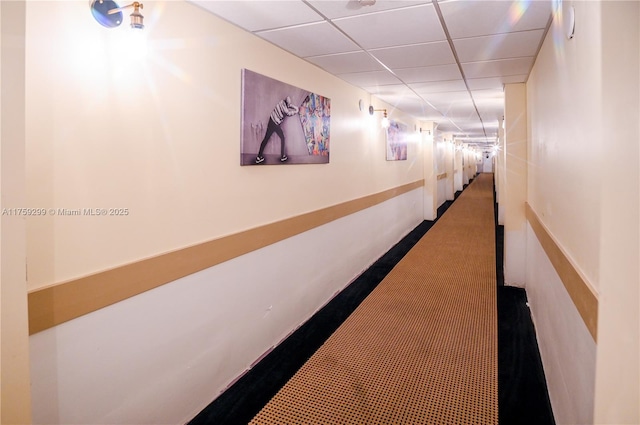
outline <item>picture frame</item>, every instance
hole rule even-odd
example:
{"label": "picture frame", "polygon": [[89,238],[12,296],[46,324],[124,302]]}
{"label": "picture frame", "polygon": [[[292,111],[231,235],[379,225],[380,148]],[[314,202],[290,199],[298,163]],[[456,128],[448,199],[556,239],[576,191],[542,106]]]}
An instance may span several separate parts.
{"label": "picture frame", "polygon": [[263,165],[322,164],[329,163],[330,143],[331,100],[327,97],[268,77],[247,69],[242,69],[241,152],[240,165]]}
{"label": "picture frame", "polygon": [[407,160],[408,138],[408,132],[406,124],[393,120],[389,120],[389,125],[386,129],[386,160],[390,161]]}

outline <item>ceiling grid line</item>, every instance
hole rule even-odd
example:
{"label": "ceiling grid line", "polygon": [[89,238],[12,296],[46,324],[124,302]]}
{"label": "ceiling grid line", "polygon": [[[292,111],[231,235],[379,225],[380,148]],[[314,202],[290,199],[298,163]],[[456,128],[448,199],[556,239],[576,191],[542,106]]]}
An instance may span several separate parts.
{"label": "ceiling grid line", "polygon": [[432,3],[448,42],[457,65],[460,71],[461,75],[470,97],[477,115],[481,123],[484,135],[488,143],[488,138],[486,132],[483,119],[479,111],[466,77],[449,31],[438,3],[438,0],[433,0]]}

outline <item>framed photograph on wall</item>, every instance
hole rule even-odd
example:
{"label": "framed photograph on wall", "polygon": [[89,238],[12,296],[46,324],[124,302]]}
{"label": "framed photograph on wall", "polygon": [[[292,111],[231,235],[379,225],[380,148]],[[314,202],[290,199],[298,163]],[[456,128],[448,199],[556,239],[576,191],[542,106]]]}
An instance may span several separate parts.
{"label": "framed photograph on wall", "polygon": [[241,165],[288,164],[320,164],[329,163],[331,100],[326,97],[265,76],[243,68],[242,73],[241,153]]}
{"label": "framed photograph on wall", "polygon": [[389,125],[386,130],[386,158],[388,161],[407,160],[407,147],[408,135],[407,126],[404,124],[393,120],[389,120]]}

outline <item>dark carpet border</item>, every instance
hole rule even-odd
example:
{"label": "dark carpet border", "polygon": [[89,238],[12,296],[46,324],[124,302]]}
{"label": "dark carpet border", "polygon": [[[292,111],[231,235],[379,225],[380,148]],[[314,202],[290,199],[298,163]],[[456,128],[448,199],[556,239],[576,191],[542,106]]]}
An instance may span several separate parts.
{"label": "dark carpet border", "polygon": [[548,393],[544,371],[525,289],[505,286],[503,261],[504,257],[504,226],[498,224],[498,205],[496,201],[495,184],[494,179],[494,209],[495,221],[498,330],[498,413],[500,425],[556,425]]}

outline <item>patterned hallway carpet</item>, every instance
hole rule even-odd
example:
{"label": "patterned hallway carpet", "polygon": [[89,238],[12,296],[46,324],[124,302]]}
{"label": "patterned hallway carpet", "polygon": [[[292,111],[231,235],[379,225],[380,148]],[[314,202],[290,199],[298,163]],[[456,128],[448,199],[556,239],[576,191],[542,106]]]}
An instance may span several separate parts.
{"label": "patterned hallway carpet", "polygon": [[496,424],[498,420],[498,362],[495,234],[492,174],[480,174],[465,190],[447,212],[393,269],[373,291],[289,381],[253,419],[251,424],[417,424],[421,423],[474,424]]}

